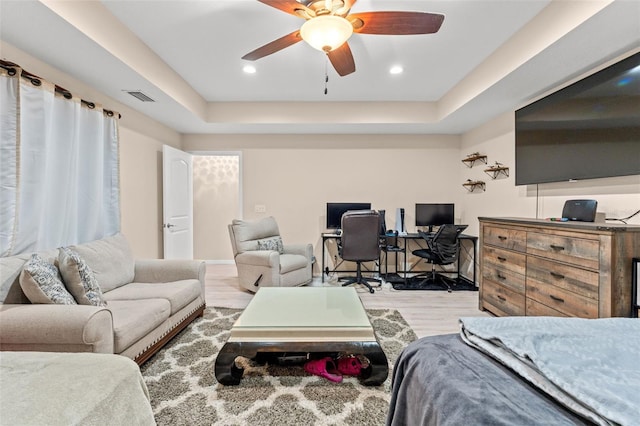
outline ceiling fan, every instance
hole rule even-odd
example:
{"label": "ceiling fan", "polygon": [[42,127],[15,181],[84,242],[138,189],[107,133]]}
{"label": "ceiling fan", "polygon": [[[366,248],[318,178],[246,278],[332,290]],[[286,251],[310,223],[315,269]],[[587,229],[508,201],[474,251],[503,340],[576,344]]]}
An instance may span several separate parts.
{"label": "ceiling fan", "polygon": [[306,20],[300,29],[264,45],[243,56],[242,59],[253,61],[272,54],[303,40],[313,47],[326,53],[330,62],[340,76],[345,76],[355,71],[355,62],[347,40],[353,33],[387,35],[407,35],[436,33],[440,29],[445,15],[421,12],[385,11],[349,14],[351,9],[357,0],[313,0],[299,2],[295,0],[257,0],[262,3]]}

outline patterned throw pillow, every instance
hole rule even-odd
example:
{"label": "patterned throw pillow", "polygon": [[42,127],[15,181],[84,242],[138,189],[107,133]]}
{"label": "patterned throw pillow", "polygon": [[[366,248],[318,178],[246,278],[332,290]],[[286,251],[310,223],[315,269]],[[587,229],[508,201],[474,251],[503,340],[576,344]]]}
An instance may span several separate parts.
{"label": "patterned throw pillow", "polygon": [[272,238],[262,239],[257,241],[258,245],[258,250],[266,250],[277,251],[282,255],[284,251],[283,244],[281,237],[277,236]]}
{"label": "patterned throw pillow", "polygon": [[67,290],[71,293],[78,303],[82,305],[90,305],[103,307],[107,305],[94,273],[81,256],[76,252],[67,247],[63,247],[59,249],[58,261],[60,272]]}
{"label": "patterned throw pillow", "polygon": [[68,292],[63,283],[58,269],[52,264],[48,262],[39,255],[34,253],[24,266],[19,279],[20,286],[27,297],[33,304],[63,304],[72,305],[77,303],[73,296]]}

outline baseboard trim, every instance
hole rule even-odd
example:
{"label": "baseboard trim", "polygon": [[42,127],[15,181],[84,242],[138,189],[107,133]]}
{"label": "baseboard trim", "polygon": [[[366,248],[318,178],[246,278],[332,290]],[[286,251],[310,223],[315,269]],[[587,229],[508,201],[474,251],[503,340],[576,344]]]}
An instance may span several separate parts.
{"label": "baseboard trim", "polygon": [[228,264],[232,265],[235,264],[234,260],[205,260],[203,261],[207,264]]}

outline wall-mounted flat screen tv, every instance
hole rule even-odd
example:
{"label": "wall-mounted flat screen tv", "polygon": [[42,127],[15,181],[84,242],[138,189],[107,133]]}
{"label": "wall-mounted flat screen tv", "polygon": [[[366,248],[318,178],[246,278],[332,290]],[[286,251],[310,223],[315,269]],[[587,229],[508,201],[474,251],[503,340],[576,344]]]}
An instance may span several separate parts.
{"label": "wall-mounted flat screen tv", "polygon": [[350,202],[338,203],[328,202],[326,206],[327,207],[326,224],[327,229],[341,229],[341,220],[342,216],[346,211],[355,210],[371,210],[371,203]]}
{"label": "wall-mounted flat screen tv", "polygon": [[515,175],[516,185],[522,185],[640,174],[640,52],[516,111],[515,116]]}

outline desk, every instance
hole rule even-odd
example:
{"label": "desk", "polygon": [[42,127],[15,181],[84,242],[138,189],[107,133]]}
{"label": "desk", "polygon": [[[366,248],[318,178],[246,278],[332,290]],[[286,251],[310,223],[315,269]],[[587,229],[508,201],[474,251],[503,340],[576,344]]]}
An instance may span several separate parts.
{"label": "desk", "polygon": [[[467,283],[475,285],[477,281],[476,270],[476,264],[475,260],[476,254],[478,237],[461,233],[458,237],[458,254],[456,264],[456,271],[458,279],[466,281]],[[397,253],[403,253],[403,265],[401,270],[395,272],[403,274],[402,281],[406,282],[408,273],[412,272],[413,266],[407,269],[407,241],[413,240],[424,241],[422,237],[417,233],[406,233],[408,234],[395,236],[391,237],[387,236],[387,238],[397,238],[397,248],[391,249],[382,249],[388,252],[395,253],[396,257],[396,269],[397,267]],[[461,242],[464,241],[471,241],[473,246],[473,255],[471,260],[473,263],[473,278],[471,281],[460,273],[460,258]]]}
{"label": "desk", "polygon": [[[412,267],[407,271],[407,240],[422,240],[422,237],[417,233],[406,233],[408,234],[395,236],[381,235],[381,241],[386,241],[391,238],[396,239],[397,243],[396,248],[388,248],[386,244],[382,245],[381,252],[386,252],[385,265],[385,275],[388,275],[388,260],[389,253],[395,253],[395,259],[396,273],[403,274],[402,280],[406,281],[407,277],[407,273],[411,272]],[[457,237],[459,241],[471,241],[473,245],[473,254],[472,258],[473,266],[473,282],[460,274],[460,243],[458,246],[457,274],[459,278],[475,285],[477,281],[476,270],[476,261],[475,263],[478,237],[465,234],[461,234]],[[337,268],[342,262],[339,262],[334,269],[330,269],[325,265],[326,251],[326,244],[327,240],[337,240],[341,238],[340,234],[330,233],[322,233],[322,282],[324,282],[325,274],[332,272],[351,272],[355,273],[355,270],[342,270],[338,271]],[[403,254],[402,269],[398,271],[398,253]],[[377,262],[380,266],[380,257]]]}

